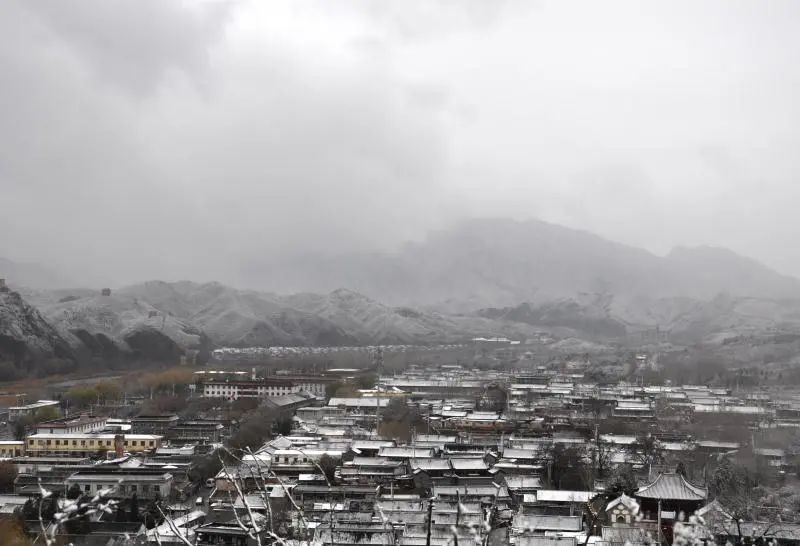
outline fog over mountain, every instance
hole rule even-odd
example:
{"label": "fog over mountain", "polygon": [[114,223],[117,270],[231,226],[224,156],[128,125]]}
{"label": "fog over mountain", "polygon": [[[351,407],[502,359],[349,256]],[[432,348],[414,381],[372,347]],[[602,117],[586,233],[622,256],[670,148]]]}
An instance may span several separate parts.
{"label": "fog over mountain", "polygon": [[[464,342],[475,336],[508,336],[519,339],[541,336],[617,342],[656,329],[670,333],[672,341],[717,343],[743,336],[768,336],[800,329],[800,281],[777,273],[753,260],[716,247],[680,248],[663,257],[587,233],[536,220],[523,222],[499,219],[470,221],[431,234],[424,243],[409,244],[397,253],[344,254],[323,258],[315,256],[264,270],[257,279],[271,290],[239,289],[219,283],[149,281],[116,289],[106,296],[97,289],[43,289],[21,277],[11,279],[11,288],[19,290],[27,301],[11,298],[6,317],[33,317],[16,324],[9,318],[0,327],[10,346],[53,347],[52,333],[41,340],[21,332],[57,332],[58,339],[77,354],[126,355],[168,360],[188,349],[206,352],[215,346],[331,346],[377,344],[427,344]],[[12,267],[7,270],[18,273],[30,272],[34,281],[42,280],[38,269]],[[17,309],[32,303],[41,314]]]}
{"label": "fog over mountain", "polygon": [[652,3],[569,0],[338,2],[292,0],[217,2],[11,0],[0,5],[0,205],[0,275],[10,286],[0,306],[0,348],[19,374],[33,357],[47,358],[50,371],[70,369],[72,358],[173,361],[181,352],[223,345],[323,345],[454,342],[485,335],[615,344],[658,328],[683,343],[779,335],[800,329],[800,250],[791,236],[800,229],[797,143],[800,139],[800,63],[800,3],[782,0],[762,5],[721,1]]}
{"label": "fog over mountain", "polygon": [[397,253],[363,253],[324,258],[310,256],[292,263],[265,267],[258,279],[273,290],[284,293],[302,291],[325,292],[344,286],[394,305],[420,305],[464,309],[532,302],[545,302],[582,293],[603,293],[619,298],[642,297],[684,297],[707,299],[721,293],[743,296],[775,298],[800,298],[800,280],[778,273],[753,260],[724,249],[711,247],[679,248],[662,257],[641,249],[613,242],[589,233],[535,220],[524,221],[485,219],[461,223],[453,228],[432,233],[423,243],[408,244]]}
{"label": "fog over mountain", "polygon": [[[339,255],[363,255],[367,269],[401,267],[397,285],[421,294],[388,295],[396,301],[475,291],[481,282],[491,295],[534,296],[544,289],[561,290],[555,271],[541,275],[548,283],[517,292],[519,268],[498,275],[489,264],[461,264],[469,273],[454,287],[446,286],[449,273],[436,252],[449,243],[425,235],[474,218],[536,218],[593,233],[661,256],[678,246],[712,245],[754,258],[780,272],[800,275],[800,251],[790,236],[798,230],[798,120],[800,6],[795,2],[748,3],[675,1],[666,3],[567,1],[430,2],[292,1],[199,2],[11,0],[0,5],[0,118],[1,255],[20,263],[43,263],[76,282],[117,287],[153,279],[219,281],[234,286],[271,289],[263,275],[289,261],[339,262]],[[636,266],[636,277],[661,263],[647,253],[609,249]],[[372,287],[370,272],[356,283],[371,294],[386,294],[392,283]],[[588,273],[571,272],[563,284],[586,286]],[[422,286],[412,265],[438,276]],[[706,265],[723,266],[723,258],[692,258]],[[686,257],[675,256],[676,269],[691,269]],[[290,278],[277,278],[279,286],[301,285]],[[448,251],[469,262],[466,249]],[[605,265],[610,282],[621,280]],[[351,284],[327,281],[330,288]]]}

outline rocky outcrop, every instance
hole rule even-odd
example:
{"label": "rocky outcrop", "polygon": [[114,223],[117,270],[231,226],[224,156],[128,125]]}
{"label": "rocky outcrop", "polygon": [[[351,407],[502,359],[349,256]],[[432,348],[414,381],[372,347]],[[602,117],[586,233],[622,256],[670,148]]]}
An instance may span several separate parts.
{"label": "rocky outcrop", "polygon": [[25,301],[18,292],[0,292],[0,361],[11,362],[18,366],[35,361],[54,358],[71,360],[75,357],[74,353],[68,342],[47,321],[38,310]]}

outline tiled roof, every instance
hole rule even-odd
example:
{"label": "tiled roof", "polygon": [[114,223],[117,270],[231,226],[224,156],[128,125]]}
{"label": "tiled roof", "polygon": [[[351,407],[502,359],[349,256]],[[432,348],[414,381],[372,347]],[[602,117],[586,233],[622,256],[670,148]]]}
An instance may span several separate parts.
{"label": "tiled roof", "polygon": [[573,531],[580,531],[582,526],[582,520],[580,516],[537,515],[518,515],[514,520],[514,526],[518,529],[534,532],[557,531],[568,532]]}
{"label": "tiled roof", "polygon": [[581,503],[588,502],[597,493],[590,491],[551,490],[539,490],[537,493],[537,502],[558,502]]}
{"label": "tiled roof", "polygon": [[621,504],[627,508],[634,513],[638,513],[639,509],[639,506],[635,499],[632,498],[623,493],[621,496],[615,499],[608,503],[605,509],[608,513],[609,512],[614,509],[617,505]]}
{"label": "tiled roof", "polygon": [[705,500],[707,493],[705,489],[694,485],[688,482],[682,475],[675,473],[662,473],[651,483],[642,487],[636,492],[636,496],[642,498],[680,500],[696,501]]}

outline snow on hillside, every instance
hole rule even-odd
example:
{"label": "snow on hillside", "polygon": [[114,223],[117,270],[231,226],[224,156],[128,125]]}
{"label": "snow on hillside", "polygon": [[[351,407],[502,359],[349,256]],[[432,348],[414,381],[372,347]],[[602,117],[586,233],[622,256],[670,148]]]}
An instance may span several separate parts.
{"label": "snow on hillside", "polygon": [[125,295],[116,295],[104,296],[95,293],[93,295],[49,303],[41,304],[42,311],[51,323],[62,335],[76,343],[78,339],[72,334],[76,331],[85,331],[93,335],[102,333],[123,348],[127,346],[127,340],[133,333],[146,329],[157,331],[170,338],[181,347],[196,347],[202,344],[202,336],[200,331],[189,323],[173,316],[163,313],[142,299]]}

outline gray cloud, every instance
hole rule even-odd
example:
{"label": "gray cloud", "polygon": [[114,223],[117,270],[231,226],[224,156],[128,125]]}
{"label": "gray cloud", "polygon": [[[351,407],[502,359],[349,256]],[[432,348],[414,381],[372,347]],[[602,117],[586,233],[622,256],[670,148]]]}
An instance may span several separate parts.
{"label": "gray cloud", "polygon": [[788,272],[800,274],[800,253],[789,242],[796,228],[798,112],[798,5],[776,1],[768,11],[747,3],[677,2],[664,6],[625,2],[456,3],[448,2],[263,2],[60,1],[4,3],[0,9],[0,112],[1,256],[53,264],[78,277],[123,283],[152,277],[216,279],[244,284],[257,282],[257,269],[286,255],[391,248],[462,218],[477,216],[540,217],[662,252],[677,244],[717,244],[746,253]]}
{"label": "gray cloud", "polygon": [[208,50],[220,36],[234,4],[223,2],[165,2],[157,0],[111,0],[100,2],[89,0],[72,0],[65,2],[54,0],[44,0],[40,2],[23,2],[24,7],[37,15],[63,41],[62,46],[74,49],[76,53],[87,61],[99,83],[108,82],[138,94],[150,93],[173,70],[199,79],[208,68]]}

